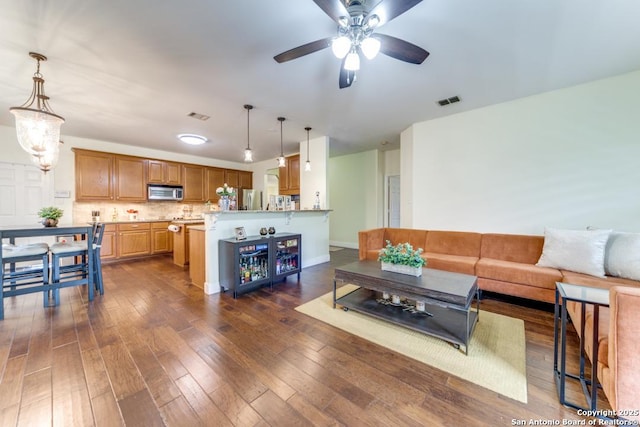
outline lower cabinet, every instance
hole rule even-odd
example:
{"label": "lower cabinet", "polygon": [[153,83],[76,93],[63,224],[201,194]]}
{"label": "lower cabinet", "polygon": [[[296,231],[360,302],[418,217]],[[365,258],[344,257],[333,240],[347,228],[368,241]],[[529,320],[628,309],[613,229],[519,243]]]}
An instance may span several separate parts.
{"label": "lower cabinet", "polygon": [[151,253],[154,254],[167,253],[172,251],[173,243],[173,234],[167,229],[171,222],[155,222],[151,224]]}
{"label": "lower cabinet", "polygon": [[118,224],[118,236],[117,255],[119,258],[133,256],[149,255],[151,252],[150,223],[127,223],[125,224]]}
{"label": "lower cabinet", "polygon": [[172,234],[168,229],[170,222],[142,222],[110,224],[106,224],[101,247],[101,260],[113,260],[131,257],[135,257],[146,256],[171,252],[173,249],[173,238]]}
{"label": "lower cabinet", "polygon": [[301,262],[301,234],[280,233],[267,237],[257,236],[238,241],[234,238],[219,240],[219,264],[220,284],[226,290],[232,291],[234,298],[241,294],[278,282],[285,280],[288,275],[297,274],[300,280]]}

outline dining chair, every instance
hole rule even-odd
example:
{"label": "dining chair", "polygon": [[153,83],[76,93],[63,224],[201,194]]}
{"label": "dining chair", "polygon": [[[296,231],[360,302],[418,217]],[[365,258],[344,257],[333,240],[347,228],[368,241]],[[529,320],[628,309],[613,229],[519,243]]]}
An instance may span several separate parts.
{"label": "dining chair", "polygon": [[[49,294],[52,288],[49,278],[49,246],[45,243],[17,244],[2,244],[2,285],[0,291],[2,304],[0,306],[0,320],[4,319],[4,298],[31,293],[43,292],[43,306],[49,306]],[[31,263],[36,261],[36,265]]]}
{"label": "dining chair", "polygon": [[[52,259],[51,264],[51,279],[53,290],[55,305],[59,305],[60,299],[59,289],[63,288],[87,284],[97,290],[103,295],[104,291],[102,276],[100,257],[100,251],[104,230],[104,224],[100,223],[93,224],[92,241],[90,246],[84,241],[59,242],[51,245],[50,250]],[[89,278],[89,250],[91,250],[93,262],[92,268],[93,272],[93,276]],[[71,264],[63,264],[64,259],[71,259]]]}

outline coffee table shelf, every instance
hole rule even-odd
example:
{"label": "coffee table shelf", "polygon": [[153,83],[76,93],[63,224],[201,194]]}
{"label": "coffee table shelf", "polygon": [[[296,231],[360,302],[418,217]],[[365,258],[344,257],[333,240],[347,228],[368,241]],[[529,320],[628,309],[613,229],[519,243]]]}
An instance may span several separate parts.
{"label": "coffee table shelf", "polygon": [[[387,305],[377,302],[378,292],[363,288],[359,288],[336,300],[337,303],[346,308],[372,316],[444,340],[456,346],[467,346],[467,311],[458,311],[435,305],[426,304],[426,312],[431,313],[432,317],[423,313],[414,313],[404,310],[402,306]],[[475,325],[478,315],[477,311],[470,311],[468,320],[471,326]]]}
{"label": "coffee table shelf", "polygon": [[[351,309],[446,341],[458,348],[464,347],[464,353],[468,354],[468,346],[471,335],[479,319],[479,299],[477,281],[475,276],[430,269],[425,269],[421,278],[380,270],[379,264],[371,261],[360,261],[336,268],[334,282],[334,309],[337,303],[346,309]],[[420,301],[425,303],[425,313],[406,310],[401,306],[379,302],[383,292],[398,295],[411,302]],[[336,297],[337,282],[353,284],[360,287],[339,298]],[[474,299],[476,303],[475,311],[471,309]]]}

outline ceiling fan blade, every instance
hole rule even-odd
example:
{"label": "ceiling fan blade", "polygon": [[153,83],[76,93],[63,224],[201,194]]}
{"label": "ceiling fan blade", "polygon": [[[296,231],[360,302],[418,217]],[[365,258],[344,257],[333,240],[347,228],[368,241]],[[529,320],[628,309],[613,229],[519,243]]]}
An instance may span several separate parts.
{"label": "ceiling fan blade", "polygon": [[350,87],[355,79],[355,71],[347,71],[344,67],[346,61],[346,57],[341,64],[339,76],[339,89]]}
{"label": "ceiling fan blade", "polygon": [[378,28],[387,22],[402,14],[415,6],[423,0],[381,0],[374,8],[369,11],[368,15],[376,14],[381,19],[377,26]]}
{"label": "ceiling fan blade", "polygon": [[393,58],[406,62],[416,64],[420,64],[429,56],[429,52],[415,45],[403,40],[384,34],[376,33],[375,37],[379,39],[381,43],[380,52]]}
{"label": "ceiling fan blade", "polygon": [[341,0],[313,0],[325,13],[335,21],[339,24],[340,18],[344,16],[349,17],[349,14],[345,6]]}
{"label": "ceiling fan blade", "polygon": [[330,46],[332,37],[322,39],[302,45],[279,54],[273,57],[279,63],[280,63],[292,60],[315,52],[321,50]]}

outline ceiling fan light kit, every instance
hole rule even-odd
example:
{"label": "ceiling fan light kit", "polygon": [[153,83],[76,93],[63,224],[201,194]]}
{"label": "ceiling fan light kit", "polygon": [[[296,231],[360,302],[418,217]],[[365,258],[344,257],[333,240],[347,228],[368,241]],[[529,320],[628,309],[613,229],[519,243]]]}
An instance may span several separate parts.
{"label": "ceiling fan light kit", "polygon": [[273,57],[279,63],[289,61],[318,51],[330,46],[335,56],[342,60],[339,75],[339,88],[350,87],[356,79],[356,72],[360,67],[360,51],[368,59],[374,59],[379,52],[398,60],[419,65],[428,57],[429,52],[406,41],[387,35],[373,32],[381,26],[419,4],[423,0],[382,0],[374,2],[369,0],[313,0],[328,16],[336,22],[338,35],[314,41],[289,50]]}

